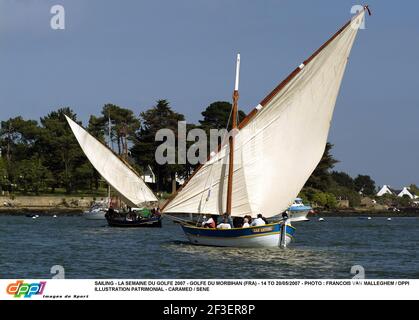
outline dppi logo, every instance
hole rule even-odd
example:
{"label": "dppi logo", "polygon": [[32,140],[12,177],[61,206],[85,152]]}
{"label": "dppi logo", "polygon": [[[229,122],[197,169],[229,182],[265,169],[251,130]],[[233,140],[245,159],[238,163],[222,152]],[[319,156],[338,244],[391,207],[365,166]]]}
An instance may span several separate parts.
{"label": "dppi logo", "polygon": [[15,298],[19,298],[23,296],[25,298],[30,298],[34,295],[42,295],[45,288],[46,282],[33,283],[29,284],[30,283],[24,283],[24,282],[20,280],[15,283],[9,284],[7,288],[7,293],[11,295],[14,295]]}

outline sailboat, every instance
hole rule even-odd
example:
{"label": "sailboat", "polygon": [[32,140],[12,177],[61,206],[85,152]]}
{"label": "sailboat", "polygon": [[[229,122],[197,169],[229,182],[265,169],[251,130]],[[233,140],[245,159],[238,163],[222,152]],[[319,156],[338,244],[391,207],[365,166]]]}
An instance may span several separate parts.
{"label": "sailboat", "polygon": [[[111,150],[99,141],[78,124],[70,118],[66,116],[67,121],[81,148],[91,163],[98,172],[121,198],[125,204],[133,208],[139,208],[158,204],[158,200],[152,191],[130,165],[119,157]],[[116,214],[107,214],[106,218],[110,226],[119,227],[161,227],[161,216],[157,215],[149,218],[142,218],[140,215],[133,219],[134,212],[131,212],[129,219],[124,215],[118,214],[114,212]]]}
{"label": "sailboat", "polygon": [[[87,220],[106,220],[106,214],[111,204],[111,187],[108,183],[108,196],[106,200],[98,201],[94,202],[88,211],[83,212],[83,217]],[[109,148],[111,147],[111,120],[110,115],[109,113],[108,120],[108,138],[109,138],[107,147]]]}
{"label": "sailboat", "polygon": [[[240,55],[237,60],[235,89],[233,94],[232,127],[239,132],[230,136],[228,142],[220,146],[218,152],[211,155],[206,163],[199,167],[178,191],[167,201],[162,209],[164,214],[168,215],[181,213],[235,217],[254,216],[261,213],[266,219],[278,216],[289,208],[319,163],[324,152],[336,102],[350,53],[359,29],[369,9],[367,5],[312,55],[298,67],[268,95],[260,103],[241,123],[237,125],[237,116],[239,92]],[[190,242],[197,245],[228,247],[285,247],[290,244],[297,230],[291,225],[291,221],[285,217],[281,220],[262,226],[227,229],[205,228],[194,222],[180,222],[183,230]]]}

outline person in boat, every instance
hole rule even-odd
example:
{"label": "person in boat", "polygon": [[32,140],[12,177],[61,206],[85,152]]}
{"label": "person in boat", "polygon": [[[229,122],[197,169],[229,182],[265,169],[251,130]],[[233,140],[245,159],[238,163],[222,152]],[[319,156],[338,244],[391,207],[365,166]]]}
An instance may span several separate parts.
{"label": "person in boat", "polygon": [[126,216],[126,221],[130,221],[131,222],[137,220],[137,215],[133,212],[131,207],[127,207],[129,208],[129,211],[127,215]]}
{"label": "person in boat", "polygon": [[266,225],[266,223],[264,219],[263,218],[262,214],[258,214],[256,220],[255,218],[251,224],[251,226],[262,226]]}
{"label": "person in boat", "polygon": [[249,220],[246,216],[244,219],[244,222],[242,228],[249,228],[250,227]]}
{"label": "person in boat", "polygon": [[110,218],[114,218],[116,214],[114,208],[113,210],[113,206],[110,206],[108,209],[107,214],[106,212],[106,216]]}
{"label": "person in boat", "polygon": [[244,218],[240,217],[234,217],[233,222],[233,227],[236,228],[242,228],[244,223]]}
{"label": "person in boat", "polygon": [[252,217],[250,215],[246,215],[245,218],[246,219],[247,219],[249,225],[251,225],[253,221]]}
{"label": "person in boat", "polygon": [[227,224],[228,222],[232,228],[234,225],[233,219],[232,219],[231,215],[227,214],[229,213],[224,213],[223,217],[223,221],[226,220],[227,220]]}
{"label": "person in boat", "polygon": [[161,213],[159,207],[157,207],[153,209],[152,212],[152,216],[157,217],[161,217]]}
{"label": "person in boat", "polygon": [[282,213],[282,216],[283,220],[287,220],[289,217],[287,212],[286,211]]}
{"label": "person in boat", "polygon": [[223,218],[223,222],[218,225],[217,224],[217,229],[231,229],[232,227],[230,223],[229,224],[229,220],[225,215]]}
{"label": "person in boat", "polygon": [[210,228],[215,229],[217,225],[217,216],[214,215],[212,216],[207,220],[203,222],[202,227],[206,228]]}

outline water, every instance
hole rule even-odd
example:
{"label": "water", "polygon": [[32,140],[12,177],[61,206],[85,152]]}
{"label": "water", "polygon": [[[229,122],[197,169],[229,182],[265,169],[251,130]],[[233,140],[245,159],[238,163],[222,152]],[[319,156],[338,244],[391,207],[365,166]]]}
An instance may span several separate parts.
{"label": "water", "polygon": [[372,279],[382,278],[415,279],[419,278],[418,246],[419,242],[419,218],[395,218],[390,222],[385,218],[376,218],[370,221],[353,218],[329,218],[323,223],[314,220],[310,222],[296,224],[297,230],[295,242],[287,250],[275,249],[245,249],[198,247],[188,244],[180,227],[165,219],[163,229],[121,229],[106,227],[106,221],[87,221],[80,217],[42,217],[35,220],[24,217],[0,217],[0,278],[51,278],[50,269],[53,265],[62,265],[65,269],[66,278],[218,278],[226,279],[245,278],[351,278],[350,270],[353,265],[364,266],[367,278]]}

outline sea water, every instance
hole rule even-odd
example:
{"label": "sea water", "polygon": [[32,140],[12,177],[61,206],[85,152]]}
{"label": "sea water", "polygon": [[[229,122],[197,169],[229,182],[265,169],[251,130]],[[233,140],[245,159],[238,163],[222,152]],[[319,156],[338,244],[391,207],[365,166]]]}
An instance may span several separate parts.
{"label": "sea water", "polygon": [[291,279],[349,279],[354,277],[353,271],[362,268],[367,279],[419,279],[419,261],[418,257],[419,233],[419,218],[394,218],[391,222],[384,218],[374,218],[370,220],[362,220],[350,217],[338,218],[327,218],[326,222],[320,223],[317,219],[307,222],[294,224],[297,229],[294,241],[288,249],[247,249],[200,247],[188,243],[180,227],[167,219],[163,220],[163,229],[121,229],[108,227],[105,221],[89,221],[79,217],[41,217],[37,219],[22,217],[0,216],[0,278],[52,278],[56,272],[51,273],[52,266],[62,266],[66,278],[84,278],[95,279],[118,278],[143,279],[175,279],[179,278],[206,279]]}

